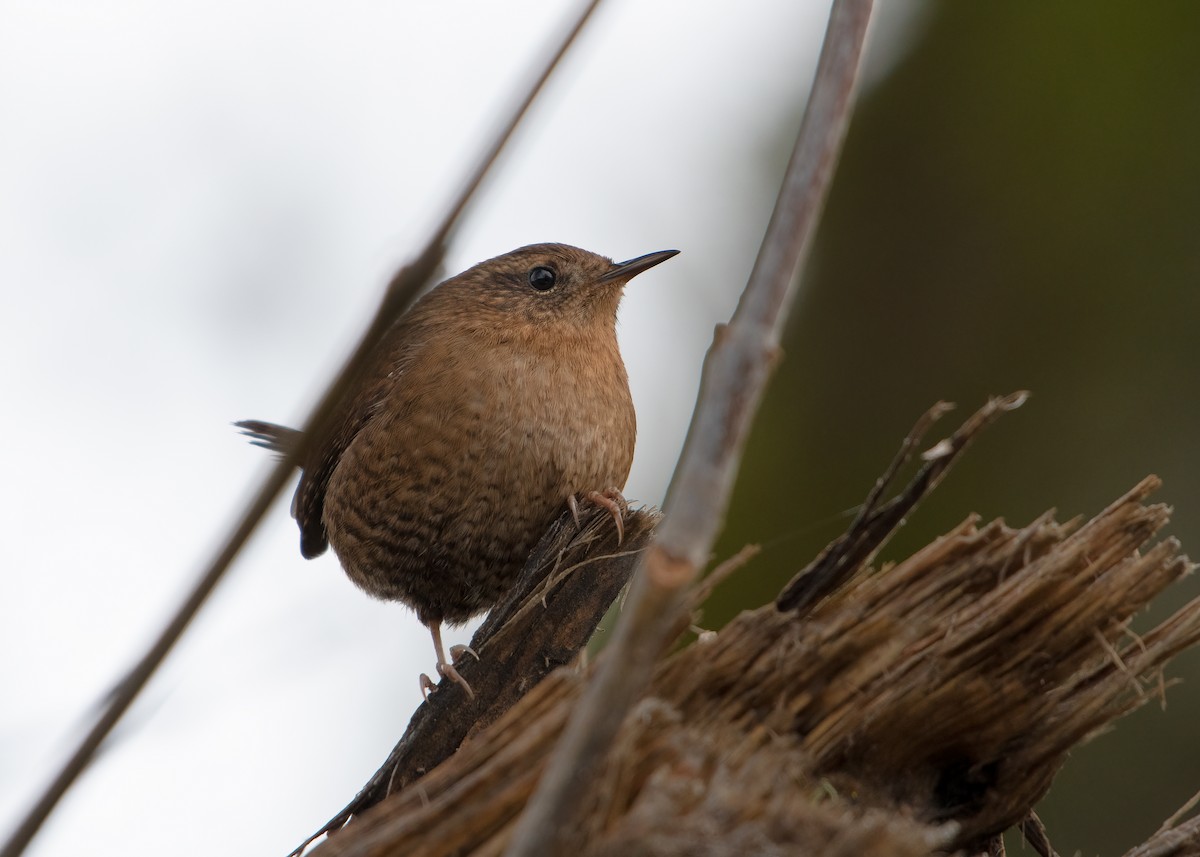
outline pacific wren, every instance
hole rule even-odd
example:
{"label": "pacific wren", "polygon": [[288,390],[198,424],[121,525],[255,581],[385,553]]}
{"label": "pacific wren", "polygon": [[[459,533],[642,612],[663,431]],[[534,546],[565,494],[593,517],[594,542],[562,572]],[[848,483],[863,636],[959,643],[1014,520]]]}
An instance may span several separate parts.
{"label": "pacific wren", "polygon": [[[312,559],[331,545],[350,579],[372,596],[408,604],[432,633],[439,673],[467,686],[444,654],[439,624],[460,624],[494,606],[514,583],[534,544],[565,508],[576,509],[576,497],[586,496],[620,513],[616,503],[631,468],[636,431],[635,414],[614,327],[624,285],[634,276],[674,256],[675,250],[652,253],[621,263],[562,243],[527,246],[481,263],[435,287],[402,316],[380,342],[362,379],[344,398],[335,427],[310,448],[291,507],[301,532],[301,554]],[[285,452],[299,437],[297,430],[253,420],[237,423],[262,446]],[[423,690],[433,684],[421,675]]]}

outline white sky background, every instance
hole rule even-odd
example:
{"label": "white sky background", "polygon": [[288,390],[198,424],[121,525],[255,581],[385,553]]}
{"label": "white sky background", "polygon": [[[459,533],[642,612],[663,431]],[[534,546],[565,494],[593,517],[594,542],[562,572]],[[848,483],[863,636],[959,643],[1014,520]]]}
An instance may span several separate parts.
{"label": "white sky background", "polygon": [[[0,840],[78,739],[98,700],[159,629],[268,465],[268,456],[240,439],[228,423],[243,417],[298,422],[355,340],[391,272],[424,237],[467,163],[565,20],[558,2],[354,2],[323,5],[257,1],[113,2],[5,3],[0,30],[0,440],[6,452],[0,503],[6,534],[0,578]],[[779,131],[793,132],[828,12],[828,3],[611,0],[593,22],[489,185],[449,255],[450,273],[525,243],[562,240],[621,259],[671,247],[684,253],[630,284],[619,329],[642,430],[627,497],[660,503],[684,436],[712,326],[728,317],[750,268],[786,156]],[[284,854],[346,803],[386,756],[420,699],[416,677],[434,661],[427,632],[404,607],[369,600],[344,578],[332,553],[312,563],[300,559],[296,529],[282,501],[100,759],[67,797],[29,853]],[[875,23],[872,64],[878,74],[915,21],[910,0],[884,0]]]}

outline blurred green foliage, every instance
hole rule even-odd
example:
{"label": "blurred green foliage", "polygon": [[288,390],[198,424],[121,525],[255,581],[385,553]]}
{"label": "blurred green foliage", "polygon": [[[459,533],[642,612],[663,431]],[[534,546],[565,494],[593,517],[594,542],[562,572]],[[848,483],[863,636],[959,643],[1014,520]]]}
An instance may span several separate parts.
{"label": "blurred green foliage", "polygon": [[[1200,3],[935,2],[904,59],[861,100],[774,380],[751,441],[718,555],[727,556],[749,541],[764,544],[762,557],[718,592],[705,624],[715,628],[742,609],[763,603],[848,521],[838,513],[859,503],[917,416],[939,398],[958,402],[963,416],[991,394],[1030,389],[1032,400],[989,430],[895,540],[885,557],[900,558],[973,512],[1022,525],[1050,506],[1064,518],[1098,512],[1148,472],[1164,477],[1160,498],[1177,509],[1169,532],[1200,553],[1200,408],[1194,395],[1200,383],[1200,54]],[[1167,671],[1184,682],[1169,693],[1166,714],[1154,702],[1074,754],[1041,809],[1056,847],[1064,854],[1116,855],[1144,839],[1200,786],[1200,657],[1188,652]],[[1195,577],[1163,597],[1140,627],[1200,593]]]}

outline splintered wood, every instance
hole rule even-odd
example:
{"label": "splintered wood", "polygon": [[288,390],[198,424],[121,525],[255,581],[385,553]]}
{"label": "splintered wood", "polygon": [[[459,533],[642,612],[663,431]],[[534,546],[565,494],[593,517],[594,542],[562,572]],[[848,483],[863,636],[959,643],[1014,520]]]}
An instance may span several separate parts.
{"label": "splintered wood", "polygon": [[1159,592],[1192,568],[1173,539],[1137,552],[1169,519],[1166,506],[1141,504],[1159,482],[1150,477],[1083,527],[1056,523],[1049,514],[1020,530],[997,521],[980,528],[973,518],[892,569],[861,573],[805,617],[765,609],[742,615],[712,643],[685,650],[663,669],[657,689],[687,723],[735,724],[751,735],[757,723],[765,749],[796,753],[810,777],[823,778],[855,804],[891,808],[927,825],[953,820],[959,827],[954,844],[965,846],[1019,823],[1047,789],[1070,748],[1162,690],[1158,671],[1168,659],[1200,638],[1200,601],[1189,604],[1161,626],[1138,639],[1128,628],[1129,619]]}
{"label": "splintered wood", "polygon": [[[585,822],[575,829],[573,853],[598,857],[642,855],[911,855],[988,852],[1002,831],[1026,820],[1072,748],[1130,710],[1163,694],[1162,666],[1200,638],[1200,599],[1139,638],[1128,628],[1131,617],[1192,567],[1173,539],[1150,543],[1169,518],[1166,506],[1143,503],[1159,482],[1151,476],[1086,524],[1058,523],[1048,513],[1022,529],[970,519],[901,563],[881,569],[859,568],[827,595],[795,611],[769,605],[743,614],[722,630],[663,659],[650,694],[630,715],[594,789]],[[500,855],[587,674],[565,668],[552,674],[491,726],[469,740],[444,763],[322,844],[319,855]],[[1188,822],[1141,848],[1184,841],[1172,850],[1142,850],[1138,854],[1198,854],[1200,846]]]}

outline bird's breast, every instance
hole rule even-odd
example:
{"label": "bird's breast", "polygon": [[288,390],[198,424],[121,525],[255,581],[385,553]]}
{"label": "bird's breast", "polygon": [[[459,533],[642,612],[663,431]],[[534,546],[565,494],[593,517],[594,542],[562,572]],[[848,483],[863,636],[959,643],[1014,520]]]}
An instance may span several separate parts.
{"label": "bird's breast", "polygon": [[405,367],[340,459],[328,486],[324,518],[331,543],[350,576],[371,593],[411,603],[421,615],[460,621],[487,607],[516,573],[541,534],[564,509],[568,495],[623,487],[632,460],[636,425],[626,375],[613,341],[612,347],[543,352],[497,344],[484,348],[451,344],[429,349]]}
{"label": "bird's breast", "polygon": [[[555,477],[560,501],[569,493],[623,486],[632,459],[636,424],[626,373],[614,344],[613,348],[576,348],[547,354],[500,350],[472,393],[472,407],[478,412],[483,436],[521,462],[525,470]],[[489,411],[501,418],[488,427]]]}

